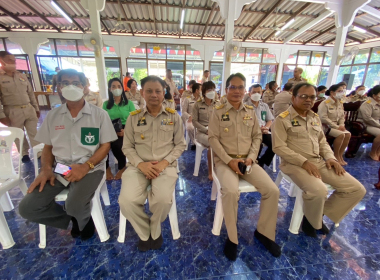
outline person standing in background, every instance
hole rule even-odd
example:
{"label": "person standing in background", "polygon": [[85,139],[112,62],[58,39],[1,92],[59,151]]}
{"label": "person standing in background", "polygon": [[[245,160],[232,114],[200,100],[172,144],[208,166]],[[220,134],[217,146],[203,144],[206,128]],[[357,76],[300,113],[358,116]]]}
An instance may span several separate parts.
{"label": "person standing in background", "polygon": [[278,115],[287,110],[292,103],[292,92],[293,84],[289,83],[286,83],[283,88],[283,91],[276,95],[274,102],[273,109],[275,119]]}
{"label": "person standing in background", "polygon": [[56,67],[55,69],[56,75],[53,75],[52,80],[52,91],[55,92],[57,87],[57,74],[59,73],[60,69],[60,67]]}
{"label": "person standing in background", "polygon": [[84,100],[91,104],[96,106],[100,108],[102,108],[103,104],[103,101],[99,93],[98,92],[94,92],[90,90],[90,83],[88,78],[86,78],[87,82],[86,86],[85,86],[83,91],[84,95]]}
{"label": "person standing in background", "polygon": [[123,79],[123,86],[125,91],[130,91],[130,89],[129,89],[127,84],[130,79],[131,79],[131,75],[130,72],[126,72],[126,75]]}
{"label": "person standing in background", "polygon": [[[180,94],[177,88],[175,83],[172,79],[172,71],[171,69],[167,69],[166,72],[166,76],[165,80],[166,84],[169,86],[170,92],[169,90],[173,100],[177,95],[179,98]],[[166,100],[166,97],[165,98]]]}
{"label": "person standing in background", "polygon": [[210,74],[209,70],[205,70],[203,74],[202,81],[201,79],[201,84],[205,83],[205,82],[209,81],[209,78]]}
{"label": "person standing in background", "polygon": [[307,82],[307,79],[302,78],[301,76],[303,72],[303,69],[299,67],[296,67],[294,70],[294,77],[288,80],[288,83],[292,83],[294,88],[298,83],[303,83]]}

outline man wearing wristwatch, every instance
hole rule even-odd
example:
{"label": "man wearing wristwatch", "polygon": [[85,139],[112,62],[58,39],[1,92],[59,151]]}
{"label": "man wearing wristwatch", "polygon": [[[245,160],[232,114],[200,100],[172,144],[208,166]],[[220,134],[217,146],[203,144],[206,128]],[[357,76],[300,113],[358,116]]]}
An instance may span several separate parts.
{"label": "man wearing wristwatch", "polygon": [[[37,133],[36,140],[45,144],[41,158],[41,171],[29,188],[28,193],[20,203],[19,208],[20,215],[26,219],[41,224],[63,229],[67,229],[71,219],[72,225],[71,235],[86,240],[93,236],[95,227],[91,217],[91,200],[104,175],[106,156],[110,149],[110,142],[115,141],[117,137],[111,121],[107,113],[102,109],[90,104],[84,100],[83,90],[87,83],[85,75],[73,69],[67,69],[59,72],[57,76],[58,87],[66,101],[63,105],[49,112]],[[52,170],[54,162],[60,163],[71,167],[70,173],[56,180],[56,176]],[[68,196],[63,207],[55,202],[55,196],[67,187],[69,190]],[[62,184],[66,180],[67,184]]]}

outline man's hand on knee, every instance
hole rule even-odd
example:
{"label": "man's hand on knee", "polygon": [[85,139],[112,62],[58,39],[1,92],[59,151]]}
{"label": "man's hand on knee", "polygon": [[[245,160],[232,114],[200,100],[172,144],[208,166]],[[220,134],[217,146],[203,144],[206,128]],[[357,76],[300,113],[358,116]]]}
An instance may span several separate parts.
{"label": "man's hand on knee", "polygon": [[42,192],[47,181],[49,181],[51,186],[54,186],[55,177],[52,171],[50,170],[42,170],[39,175],[38,175],[30,186],[27,192],[30,193],[32,193],[34,189],[38,186],[40,186],[39,188],[39,192]]}
{"label": "man's hand on knee", "polygon": [[306,170],[309,174],[310,175],[315,177],[321,179],[321,176],[319,171],[317,167],[312,163],[308,161],[305,161],[302,166],[302,168]]}
{"label": "man's hand on knee", "polygon": [[153,161],[151,162],[142,162],[138,164],[137,168],[144,174],[147,179],[154,179],[158,177],[159,175],[159,173],[153,168],[154,166],[155,165],[159,163],[157,161]]}
{"label": "man's hand on knee", "polygon": [[70,165],[71,169],[71,170],[68,175],[65,176],[64,179],[70,182],[75,182],[79,181],[85,176],[86,176],[90,169],[89,165],[86,163],[84,164],[76,164]]}
{"label": "man's hand on knee", "polygon": [[343,175],[345,174],[343,173],[346,173],[345,169],[336,161],[333,159],[329,159],[326,161],[326,165],[328,169],[332,169],[330,168],[334,167],[336,174],[340,176]]}

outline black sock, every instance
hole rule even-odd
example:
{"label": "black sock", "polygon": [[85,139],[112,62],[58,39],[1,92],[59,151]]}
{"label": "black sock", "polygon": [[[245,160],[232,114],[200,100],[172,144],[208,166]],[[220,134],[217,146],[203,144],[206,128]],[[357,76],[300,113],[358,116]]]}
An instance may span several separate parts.
{"label": "black sock", "polygon": [[265,247],[274,257],[278,257],[281,256],[281,247],[276,243],[270,239],[260,233],[256,230],[255,229],[254,235]]}
{"label": "black sock", "polygon": [[303,217],[302,226],[302,231],[308,236],[315,238],[317,237],[316,233],[316,229],[311,225],[305,216]]}
{"label": "black sock", "polygon": [[237,244],[234,243],[229,240],[229,238],[227,238],[224,249],[224,253],[227,258],[232,261],[235,261],[237,257]]}
{"label": "black sock", "polygon": [[71,217],[72,224],[71,235],[74,238],[76,238],[80,236],[80,232],[79,227],[77,220],[73,217]]}
{"label": "black sock", "polygon": [[94,235],[95,230],[95,226],[92,217],[90,217],[90,219],[84,228],[80,233],[81,237],[82,240],[86,240],[90,238]]}

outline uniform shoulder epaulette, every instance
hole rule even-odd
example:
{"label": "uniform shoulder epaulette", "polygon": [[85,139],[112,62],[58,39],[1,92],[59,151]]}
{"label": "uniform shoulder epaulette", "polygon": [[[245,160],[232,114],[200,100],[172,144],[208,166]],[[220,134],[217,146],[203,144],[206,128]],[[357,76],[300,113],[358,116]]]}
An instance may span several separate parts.
{"label": "uniform shoulder epaulette", "polygon": [[370,99],[365,102],[369,104],[371,103],[371,100]]}
{"label": "uniform shoulder epaulette", "polygon": [[140,113],[141,111],[141,109],[140,109],[133,111],[129,114],[133,116],[134,115],[136,115]]}
{"label": "uniform shoulder epaulette", "polygon": [[222,109],[225,105],[226,104],[222,104],[220,105],[216,105],[215,108],[217,110]]}
{"label": "uniform shoulder epaulette", "polygon": [[202,99],[201,98],[196,101],[198,102],[202,102]]}
{"label": "uniform shoulder epaulette", "polygon": [[290,112],[289,111],[285,111],[279,115],[281,118],[284,118],[289,115]]}
{"label": "uniform shoulder epaulette", "polygon": [[99,95],[99,92],[93,92],[98,95]]}
{"label": "uniform shoulder epaulette", "polygon": [[340,100],[340,103],[342,104],[346,103],[342,100]]}
{"label": "uniform shoulder epaulette", "polygon": [[313,112],[315,116],[319,117],[319,115],[317,113]]}
{"label": "uniform shoulder epaulette", "polygon": [[190,99],[192,97],[190,96],[185,97]]}
{"label": "uniform shoulder epaulette", "polygon": [[324,102],[327,104],[331,102],[332,101],[329,99]]}
{"label": "uniform shoulder epaulette", "polygon": [[166,107],[165,110],[170,113],[174,114],[176,111],[177,110],[171,109],[173,108]]}
{"label": "uniform shoulder epaulette", "polygon": [[244,105],[245,107],[249,109],[253,109],[253,106],[252,106],[245,104]]}
{"label": "uniform shoulder epaulette", "polygon": [[174,100],[172,99],[166,101],[170,102],[174,102]]}

